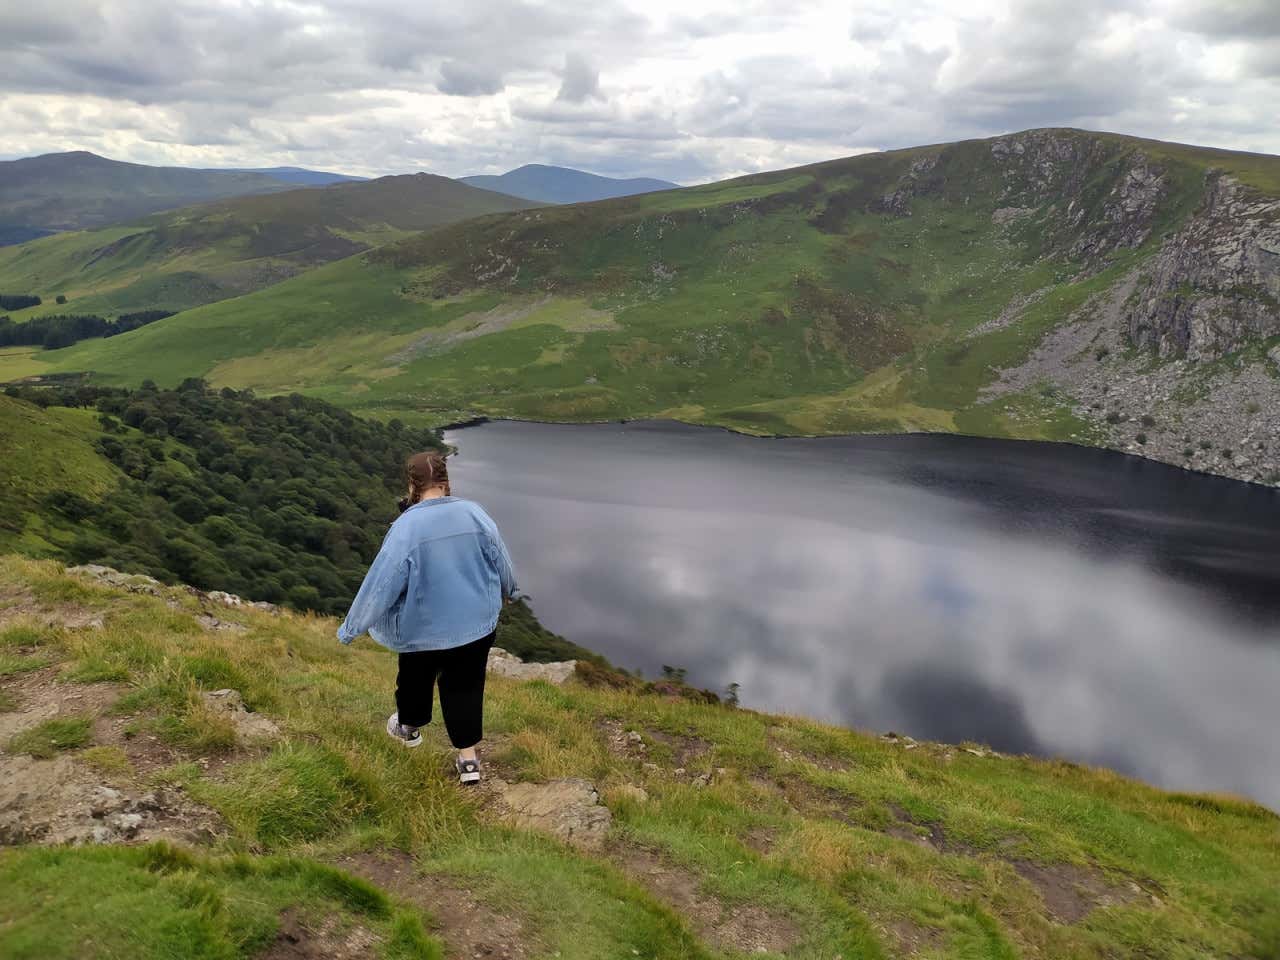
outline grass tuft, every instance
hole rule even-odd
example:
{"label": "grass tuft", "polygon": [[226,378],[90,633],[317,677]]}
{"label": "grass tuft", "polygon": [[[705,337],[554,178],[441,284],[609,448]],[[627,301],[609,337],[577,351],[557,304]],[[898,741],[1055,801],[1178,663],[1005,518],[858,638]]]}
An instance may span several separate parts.
{"label": "grass tuft", "polygon": [[294,842],[319,839],[361,820],[369,810],[370,799],[342,756],[330,750],[311,746],[287,745],[277,749],[265,759],[242,765],[223,782],[197,781],[190,786],[195,797],[216,807],[234,828],[256,848],[273,851]]}
{"label": "grass tuft", "polygon": [[34,727],[14,735],[10,740],[8,748],[11,752],[28,754],[34,757],[44,759],[52,758],[59,752],[77,749],[90,743],[92,738],[92,723],[87,717],[61,717],[47,720]]}

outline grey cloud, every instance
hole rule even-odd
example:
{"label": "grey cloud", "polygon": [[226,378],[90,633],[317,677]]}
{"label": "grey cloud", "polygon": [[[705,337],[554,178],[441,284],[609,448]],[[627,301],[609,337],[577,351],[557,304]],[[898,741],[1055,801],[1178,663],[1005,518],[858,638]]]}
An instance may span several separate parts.
{"label": "grey cloud", "polygon": [[1174,21],[1179,26],[1191,31],[1213,37],[1250,39],[1264,37],[1280,37],[1280,5],[1273,0],[1217,0],[1212,4],[1184,3]]}
{"label": "grey cloud", "polygon": [[[587,6],[565,0],[493,0],[471,5],[405,4],[399,0],[313,0],[305,4],[240,4],[214,0],[61,0],[0,8],[0,106],[7,156],[79,147],[149,162],[198,158],[210,165],[296,163],[378,174],[418,168],[456,175],[533,161],[562,162],[621,175],[658,175],[684,182],[862,152],[1053,125],[1087,126],[1236,148],[1280,151],[1270,107],[1280,93],[1280,6],[1272,0],[1085,0],[1069,7],[1047,0],[1015,0],[996,17],[982,0],[959,9],[944,0],[862,0],[846,14],[818,21],[810,5],[754,0],[686,13],[654,14],[610,0]],[[1201,55],[1225,43],[1237,50],[1241,76],[1215,74]],[[1136,43],[1110,42],[1137,28]]]}
{"label": "grey cloud", "polygon": [[441,79],[438,87],[442,93],[459,96],[479,96],[496,94],[505,87],[500,71],[490,67],[453,60],[447,60],[440,67]]}
{"label": "grey cloud", "polygon": [[562,78],[562,83],[556,99],[572,103],[581,103],[589,99],[601,98],[599,86],[599,71],[587,58],[575,51],[566,55]]}

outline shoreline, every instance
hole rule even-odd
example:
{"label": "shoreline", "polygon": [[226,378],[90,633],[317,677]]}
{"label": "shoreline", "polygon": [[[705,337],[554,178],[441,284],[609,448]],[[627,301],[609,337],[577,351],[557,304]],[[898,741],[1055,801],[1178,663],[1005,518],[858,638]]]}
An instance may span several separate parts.
{"label": "shoreline", "polygon": [[673,425],[698,429],[719,431],[748,439],[769,440],[808,440],[922,438],[942,438],[1074,448],[1086,451],[1095,451],[1145,463],[1155,464],[1195,476],[1237,483],[1280,494],[1280,485],[1199,469],[1114,447],[1088,444],[1067,440],[1052,440],[988,436],[955,432],[913,431],[815,434],[754,433],[721,424],[696,423],[669,417],[646,417],[570,420],[551,420],[506,416],[478,415],[467,419],[436,427],[443,435],[447,431],[456,432],[493,423],[507,423],[573,427],[612,425],[625,426],[636,424]]}

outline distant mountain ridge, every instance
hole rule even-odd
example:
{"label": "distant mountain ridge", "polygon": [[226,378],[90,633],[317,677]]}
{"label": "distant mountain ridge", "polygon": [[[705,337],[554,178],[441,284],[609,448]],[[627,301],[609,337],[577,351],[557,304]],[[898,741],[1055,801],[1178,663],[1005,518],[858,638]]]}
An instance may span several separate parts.
{"label": "distant mountain ridge", "polygon": [[37,294],[46,301],[22,316],[70,310],[54,302],[57,295],[67,295],[76,313],[118,314],[123,311],[158,309],[177,311],[255,291],[305,270],[420,231],[469,218],[541,205],[426,173],[341,183],[224,200],[153,214],[147,218],[94,230],[59,234],[0,250],[0,291]]}
{"label": "distant mountain ridge", "polygon": [[620,179],[605,177],[570,168],[538,164],[528,164],[501,175],[474,175],[460,178],[462,182],[487,189],[545,203],[565,204],[615,198],[680,188],[678,184],[653,178]]}
{"label": "distant mountain ridge", "polygon": [[217,172],[175,167],[158,167],[112,160],[86,151],[73,151],[0,162],[0,242],[21,242],[43,233],[99,227],[190,204],[232,197],[289,190],[289,183],[262,173],[231,171]]}
{"label": "distant mountain ridge", "polygon": [[220,173],[250,173],[266,175],[295,186],[321,186],[339,183],[368,181],[370,178],[332,172],[315,170],[294,166],[279,166],[263,168],[203,168],[205,172]]}

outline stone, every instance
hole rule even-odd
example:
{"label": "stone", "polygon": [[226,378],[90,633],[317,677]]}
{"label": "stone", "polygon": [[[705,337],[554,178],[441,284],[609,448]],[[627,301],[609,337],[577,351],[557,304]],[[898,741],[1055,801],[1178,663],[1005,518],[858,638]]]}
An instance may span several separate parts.
{"label": "stone", "polygon": [[608,808],[600,804],[598,792],[591,782],[580,778],[563,778],[541,783],[520,783],[510,784],[495,779],[491,785],[497,792],[504,820],[514,825],[544,833],[576,846],[588,849],[598,848],[609,830],[612,817]]}
{"label": "stone", "polygon": [[636,784],[626,783],[617,788],[616,792],[620,795],[641,803],[646,802],[649,798],[647,791],[642,787]]}
{"label": "stone", "polygon": [[90,578],[111,586],[120,587],[132,592],[159,595],[161,582],[147,575],[123,573],[112,568],[96,564],[87,564],[67,567],[66,571],[71,574]]}
{"label": "stone", "polygon": [[204,614],[196,616],[196,622],[204,629],[211,632],[227,632],[244,633],[247,629],[244,625],[220,620],[210,615]]}
{"label": "stone", "polygon": [[260,714],[248,711],[239,692],[228,688],[201,693],[202,700],[209,709],[224,716],[231,721],[240,737],[247,740],[260,739],[274,739],[280,735],[279,727],[270,719]]}
{"label": "stone", "polygon": [[502,648],[495,647],[490,650],[487,667],[489,673],[521,680],[542,680],[559,686],[575,674],[577,660],[544,663],[531,663],[523,661]]}
{"label": "stone", "polygon": [[121,834],[127,838],[135,837],[143,824],[144,819],[142,815],[134,813],[121,814],[114,818],[114,822],[117,829]]}

